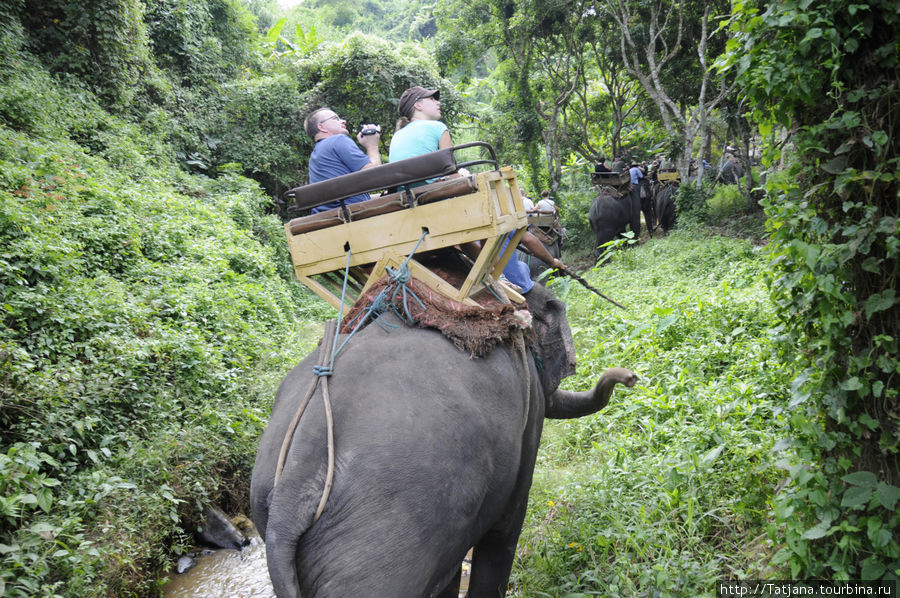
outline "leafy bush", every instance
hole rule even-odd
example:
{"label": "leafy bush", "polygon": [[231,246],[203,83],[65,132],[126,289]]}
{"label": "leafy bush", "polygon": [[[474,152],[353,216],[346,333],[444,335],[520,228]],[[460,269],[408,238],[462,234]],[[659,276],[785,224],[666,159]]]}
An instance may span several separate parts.
{"label": "leafy bush", "polygon": [[143,18],[143,4],[137,0],[88,0],[76,3],[63,0],[24,0],[16,16],[23,21],[30,45],[52,72],[76,78],[112,105],[122,108],[130,102],[139,83],[142,74],[150,65],[147,34]]}
{"label": "leafy bush", "polygon": [[[896,380],[900,367],[898,301],[900,246],[897,111],[900,75],[900,22],[895,3],[880,1],[848,6],[839,1],[821,0],[810,4],[777,3],[761,14],[752,4],[736,4],[735,38],[729,56],[762,131],[771,135],[777,126],[790,127],[799,158],[786,181],[771,186],[765,208],[771,224],[775,272],[769,281],[785,331],[785,345],[794,350],[801,372],[793,382],[789,416],[797,458],[786,462],[791,479],[774,503],[777,521],[770,533],[781,545],[772,562],[799,578],[876,579],[896,580],[900,575],[900,547],[894,539],[900,529],[897,502],[900,498],[900,403]],[[780,159],[781,143],[771,138],[767,163]]]}
{"label": "leafy bush", "polygon": [[717,222],[725,220],[736,216],[742,213],[746,210],[746,201],[737,185],[717,185],[712,195],[707,200],[707,213],[710,221]]}
{"label": "leafy bush", "polygon": [[220,128],[213,132],[218,141],[212,153],[216,164],[239,163],[243,173],[257,180],[273,195],[279,195],[287,189],[305,182],[298,177],[298,164],[305,163],[308,157],[300,151],[301,143],[305,148],[303,125],[305,115],[300,109],[301,96],[295,81],[286,74],[236,81],[225,86],[224,91],[227,99]]}
{"label": "leafy bush", "polygon": [[792,372],[782,364],[772,331],[776,315],[763,280],[768,258],[748,243],[679,230],[626,252],[615,252],[608,264],[587,276],[590,282],[628,307],[624,312],[565,279],[554,283],[558,293],[565,298],[579,356],[578,372],[565,386],[587,389],[608,366],[632,367],[641,378],[634,389],[617,391],[604,411],[584,418],[546,422],[526,523],[514,571],[516,595],[538,596],[639,595],[672,596],[714,596],[716,582],[724,578],[762,576],[771,548],[764,540],[770,502],[782,473],[775,462],[784,451],[782,417]]}
{"label": "leafy bush", "polygon": [[591,205],[596,195],[592,190],[579,189],[574,191],[560,191],[557,197],[560,213],[560,221],[565,231],[564,242],[564,248],[569,252],[588,252],[592,250],[595,241],[593,232],[590,227],[588,216]]}
{"label": "leafy bush", "polygon": [[704,181],[701,187],[697,187],[693,184],[681,184],[678,188],[677,194],[675,199],[676,211],[680,224],[684,225],[695,224],[701,224],[707,221],[709,214],[708,200],[713,189],[710,184]]}
{"label": "leafy bush", "polygon": [[[104,147],[86,151],[73,142],[36,139],[0,126],[0,358],[0,426],[3,430],[0,536],[0,575],[9,596],[58,595],[75,596],[146,593],[155,583],[145,577],[165,567],[170,554],[188,545],[203,505],[216,500],[225,506],[244,508],[252,456],[276,384],[306,346],[294,346],[298,322],[304,320],[304,304],[322,305],[293,283],[280,222],[262,214],[267,201],[253,182],[228,172],[216,180],[186,175],[171,163],[153,166],[137,129],[107,116],[102,120],[109,131],[93,130],[90,139],[101,139]],[[309,315],[319,318],[318,306]]]}

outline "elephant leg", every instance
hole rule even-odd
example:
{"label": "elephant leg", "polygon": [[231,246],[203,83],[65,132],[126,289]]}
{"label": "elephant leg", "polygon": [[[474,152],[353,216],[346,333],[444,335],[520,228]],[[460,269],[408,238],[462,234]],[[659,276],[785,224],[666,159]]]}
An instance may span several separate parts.
{"label": "elephant leg", "polygon": [[506,595],[509,577],[514,559],[518,538],[518,531],[514,533],[496,532],[490,532],[483,537],[475,547],[473,552],[472,569],[467,598],[501,598]]}
{"label": "elephant leg", "polygon": [[640,237],[641,227],[640,223],[641,209],[641,201],[639,188],[637,186],[631,190],[631,201],[630,224],[631,230],[634,232],[636,241]]}
{"label": "elephant leg", "polygon": [[642,199],[642,203],[641,210],[644,216],[644,220],[651,238],[653,237],[654,232],[656,225],[656,218],[654,204],[652,197]]}
{"label": "elephant leg", "polygon": [[435,598],[458,598],[462,571],[461,565],[456,575],[444,589],[439,593],[435,595]]}

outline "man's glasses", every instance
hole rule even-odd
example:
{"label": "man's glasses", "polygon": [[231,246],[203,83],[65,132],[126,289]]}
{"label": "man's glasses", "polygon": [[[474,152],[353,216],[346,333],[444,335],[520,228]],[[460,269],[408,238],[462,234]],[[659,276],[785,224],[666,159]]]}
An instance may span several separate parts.
{"label": "man's glasses", "polygon": [[327,118],[320,121],[320,124],[328,121],[333,119],[337,119],[340,121],[344,120],[340,118],[339,115],[336,114],[332,116]]}

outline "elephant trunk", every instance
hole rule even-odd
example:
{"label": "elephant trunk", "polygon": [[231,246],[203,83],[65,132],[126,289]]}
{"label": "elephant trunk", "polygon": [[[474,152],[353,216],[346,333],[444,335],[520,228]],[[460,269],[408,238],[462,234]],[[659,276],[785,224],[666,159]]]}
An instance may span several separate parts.
{"label": "elephant trunk", "polygon": [[593,389],[586,391],[576,392],[557,389],[548,399],[545,417],[555,419],[569,419],[591,414],[605,407],[616,384],[622,384],[628,387],[633,387],[638,378],[636,374],[630,370],[618,366],[607,370],[603,373]]}

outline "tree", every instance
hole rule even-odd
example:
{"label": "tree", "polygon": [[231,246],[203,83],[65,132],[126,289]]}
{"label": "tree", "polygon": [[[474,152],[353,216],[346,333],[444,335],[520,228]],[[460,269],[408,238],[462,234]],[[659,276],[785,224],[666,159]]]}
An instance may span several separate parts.
{"label": "tree", "polygon": [[88,0],[76,3],[65,0],[22,0],[16,3],[18,10],[17,17],[21,22],[29,38],[31,47],[53,73],[80,78],[111,105],[117,105],[120,109],[131,101],[141,79],[141,73],[150,67],[148,35],[144,21],[143,6],[139,0]]}
{"label": "tree", "polygon": [[[627,122],[635,116],[640,105],[639,88],[636,81],[623,72],[618,53],[610,42],[612,33],[608,20],[595,19],[593,35],[588,38],[585,48],[585,66],[582,72],[582,81],[575,91],[578,101],[571,103],[569,113],[573,126],[569,128],[570,147],[588,161],[595,161],[601,157],[611,157],[623,154],[622,134]],[[604,137],[608,137],[608,151],[603,150],[599,145]],[[607,116],[609,121],[602,121]]]}
{"label": "tree", "polygon": [[511,132],[522,147],[520,157],[531,156],[530,146],[541,144],[551,189],[555,190],[561,177],[562,166],[570,149],[565,140],[566,110],[583,82],[584,50],[594,15],[587,0],[562,0],[555,2],[536,0],[477,0],[473,2],[448,3],[441,6],[438,22],[445,37],[464,33],[479,40],[484,47],[493,49],[502,63],[498,73],[506,92],[497,95],[497,101],[506,102],[502,111],[509,115],[513,125]]}
{"label": "tree", "polygon": [[[775,565],[788,566],[794,578],[896,579],[900,565],[898,502],[900,498],[900,312],[897,291],[900,275],[900,179],[897,175],[900,159],[900,17],[894,0],[878,0],[852,5],[838,0],[805,0],[774,3],[761,9],[749,1],[737,1],[727,67],[738,72],[743,91],[764,131],[775,132],[779,126],[792,130],[798,157],[787,179],[772,188],[765,207],[769,216],[776,271],[771,285],[774,298],[782,308],[785,330],[803,369],[796,381],[787,411],[796,458],[789,462],[790,482],[776,498]],[[780,158],[775,150],[766,158],[770,163]]]}
{"label": "tree", "polygon": [[[675,145],[676,164],[683,179],[687,179],[694,138],[707,130],[706,122],[712,112],[728,94],[732,85],[715,81],[710,59],[719,47],[724,47],[724,42],[714,38],[717,33],[712,24],[714,5],[709,2],[697,7],[686,0],[651,0],[647,3],[634,3],[623,0],[606,0],[605,6],[599,10],[612,17],[620,29],[619,45],[623,63],[629,74],[637,80],[657,107],[666,130]],[[695,50],[697,62],[685,59],[690,50]],[[698,186],[702,177],[697,177]]]}

